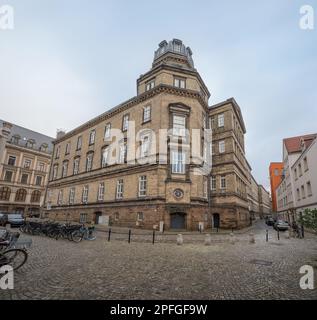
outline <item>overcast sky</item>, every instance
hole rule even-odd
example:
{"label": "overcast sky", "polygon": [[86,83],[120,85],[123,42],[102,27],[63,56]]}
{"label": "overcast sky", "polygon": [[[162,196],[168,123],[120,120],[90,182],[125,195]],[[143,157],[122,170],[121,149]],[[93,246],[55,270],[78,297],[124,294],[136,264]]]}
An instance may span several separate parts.
{"label": "overcast sky", "polygon": [[7,3],[15,8],[14,30],[0,30],[0,118],[54,137],[58,127],[68,131],[114,106],[136,95],[136,79],[151,68],[154,51],[160,41],[178,38],[192,48],[195,65],[211,92],[210,104],[214,104],[231,97],[235,98],[241,108],[247,129],[246,142],[246,153],[257,182],[269,187],[268,168],[270,161],[281,161],[283,138],[317,131],[317,17],[314,30],[299,29],[300,7],[306,4],[312,5],[317,16],[317,2],[305,0],[237,1],[191,1],[135,1],[25,0],[21,1],[0,0],[0,6]]}

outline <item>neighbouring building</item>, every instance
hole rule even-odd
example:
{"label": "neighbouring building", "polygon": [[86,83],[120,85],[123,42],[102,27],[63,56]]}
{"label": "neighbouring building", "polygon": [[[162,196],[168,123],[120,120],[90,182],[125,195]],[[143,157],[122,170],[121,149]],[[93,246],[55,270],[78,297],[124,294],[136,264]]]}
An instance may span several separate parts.
{"label": "neighbouring building", "polygon": [[247,190],[248,194],[249,209],[252,220],[253,219],[260,217],[260,212],[259,193],[259,186],[251,173],[251,168],[249,164],[249,182]]}
{"label": "neighbouring building", "polygon": [[283,162],[271,162],[269,168],[270,184],[271,188],[272,206],[272,208],[273,212],[277,212],[277,207],[276,190],[278,186],[281,182],[282,181],[284,165]]}
{"label": "neighbouring building", "polygon": [[40,211],[40,207],[43,203],[50,165],[53,138],[44,135],[2,120],[0,120],[0,212],[21,213],[28,215],[39,215]]}
{"label": "neighbouring building", "polygon": [[[94,221],[100,224],[135,227],[197,230],[200,226],[205,227],[241,228],[250,224],[250,218],[247,188],[249,183],[244,138],[246,130],[241,111],[236,101],[232,98],[212,106],[208,106],[209,91],[194,65],[191,49],[183,44],[180,40],[175,39],[169,42],[162,41],[155,52],[152,68],[137,79],[137,96],[136,96],[65,134],[60,134],[54,142],[54,147],[44,215],[54,219],[71,220],[82,222]],[[212,170],[199,175],[193,172],[200,166],[191,154],[192,145],[200,145],[201,153],[196,157],[204,163],[210,152],[213,156]],[[169,129],[170,133],[166,136],[167,148],[158,152],[160,129]],[[122,134],[115,152],[111,149],[112,129],[119,129]],[[138,149],[136,153],[130,149],[129,140],[133,138],[129,133],[133,125],[138,135],[136,142]],[[190,141],[184,133],[196,128],[199,132],[198,140]],[[212,129],[213,143],[208,146],[204,134]],[[130,162],[130,159],[143,160],[143,164]],[[117,159],[116,164],[109,162],[109,156]]]}
{"label": "neighbouring building", "polygon": [[272,204],[270,195],[268,191],[261,185],[259,185],[259,213],[261,219],[272,212]]}
{"label": "neighbouring building", "polygon": [[[296,213],[306,207],[314,206],[313,191],[313,187],[315,183],[314,177],[316,176],[315,164],[317,160],[315,151],[315,147],[317,134],[309,134],[311,135],[306,135],[289,138],[283,140],[283,157],[284,169],[282,181],[276,189],[277,205],[277,210],[279,215],[290,221],[296,219]],[[308,198],[308,190],[310,195]]]}

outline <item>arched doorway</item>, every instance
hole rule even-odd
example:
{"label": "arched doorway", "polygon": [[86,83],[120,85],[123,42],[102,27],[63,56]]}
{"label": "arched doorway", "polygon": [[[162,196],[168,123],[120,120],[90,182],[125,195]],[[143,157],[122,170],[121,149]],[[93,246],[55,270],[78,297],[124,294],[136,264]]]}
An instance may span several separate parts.
{"label": "arched doorway", "polygon": [[215,228],[219,228],[220,226],[220,215],[218,213],[214,213],[213,216],[213,227]]}
{"label": "arched doorway", "polygon": [[185,213],[172,213],[171,216],[171,229],[185,229],[186,227],[186,217]]}

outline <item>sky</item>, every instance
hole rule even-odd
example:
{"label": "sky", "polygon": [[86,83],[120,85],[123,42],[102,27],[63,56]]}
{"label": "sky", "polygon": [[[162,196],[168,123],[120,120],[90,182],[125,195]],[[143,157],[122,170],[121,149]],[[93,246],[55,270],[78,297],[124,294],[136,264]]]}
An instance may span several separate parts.
{"label": "sky", "polygon": [[55,0],[0,0],[0,7],[5,4],[14,7],[14,30],[0,30],[0,118],[42,133],[54,137],[57,129],[71,130],[92,118],[136,95],[136,79],[151,68],[154,52],[162,40],[180,39],[192,49],[195,66],[211,92],[210,106],[234,96],[241,108],[247,130],[246,139],[246,156],[253,169],[253,174],[259,184],[269,187],[268,169],[270,161],[282,161],[282,138],[317,132],[317,17],[314,30],[304,30],[299,27],[301,5],[311,5],[317,16],[317,2],[306,0],[269,0],[265,1],[243,0],[204,1],[200,0],[149,1]]}

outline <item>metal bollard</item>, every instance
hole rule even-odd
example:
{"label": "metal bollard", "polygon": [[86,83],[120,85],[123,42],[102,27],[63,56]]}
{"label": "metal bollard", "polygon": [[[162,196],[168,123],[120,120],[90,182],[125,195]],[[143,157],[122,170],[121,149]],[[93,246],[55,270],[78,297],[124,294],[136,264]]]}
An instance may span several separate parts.
{"label": "metal bollard", "polygon": [[131,241],[131,229],[129,229],[128,239],[128,243],[132,242]]}
{"label": "metal bollard", "polygon": [[266,230],[266,242],[268,242],[269,234],[268,235],[268,230]]}
{"label": "metal bollard", "polygon": [[280,239],[279,229],[277,227],[277,237],[279,241]]}
{"label": "metal bollard", "polygon": [[108,242],[110,242],[111,234],[111,228],[109,228],[108,233]]}
{"label": "metal bollard", "polygon": [[153,246],[155,242],[155,230],[153,230],[153,235],[152,242]]}

